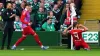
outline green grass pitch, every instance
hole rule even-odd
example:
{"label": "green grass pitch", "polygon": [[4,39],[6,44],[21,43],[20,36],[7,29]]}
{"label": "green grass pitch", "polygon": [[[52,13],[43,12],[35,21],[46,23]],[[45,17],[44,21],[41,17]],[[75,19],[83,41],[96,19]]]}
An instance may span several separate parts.
{"label": "green grass pitch", "polygon": [[[23,46],[25,47],[18,47],[17,50],[5,50],[7,49],[3,50],[0,50],[0,56],[100,56],[100,49],[98,48],[92,49],[89,51],[84,50],[82,49],[78,51],[67,49],[64,47],[51,47],[47,50],[42,50],[38,47],[27,47]],[[22,48],[24,48],[24,50],[19,50]]]}

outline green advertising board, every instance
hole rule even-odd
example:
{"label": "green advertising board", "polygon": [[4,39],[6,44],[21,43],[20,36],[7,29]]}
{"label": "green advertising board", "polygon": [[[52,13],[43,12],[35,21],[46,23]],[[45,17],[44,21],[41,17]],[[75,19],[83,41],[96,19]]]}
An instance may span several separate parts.
{"label": "green advertising board", "polygon": [[[55,30],[55,32],[45,31],[37,31],[39,32],[35,32],[39,35],[39,38],[43,45],[50,46],[59,46],[60,44],[60,40],[61,36],[60,32],[56,32]],[[34,37],[30,35],[28,36],[27,37],[20,45],[21,46],[38,46],[38,45],[34,39]],[[22,36],[22,32],[14,32],[12,37],[11,46],[14,45],[17,40]],[[0,32],[0,45],[1,47],[2,35],[3,37],[3,32]],[[7,44],[7,38],[5,44],[6,46]]]}

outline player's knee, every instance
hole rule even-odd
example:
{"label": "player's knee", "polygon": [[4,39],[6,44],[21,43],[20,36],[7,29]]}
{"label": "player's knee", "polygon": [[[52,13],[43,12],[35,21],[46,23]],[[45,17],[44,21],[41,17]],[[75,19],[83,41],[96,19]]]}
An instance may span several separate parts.
{"label": "player's knee", "polygon": [[26,38],[26,35],[22,35],[23,38]]}
{"label": "player's knee", "polygon": [[75,50],[80,50],[80,46],[75,46]]}
{"label": "player's knee", "polygon": [[32,35],[34,36],[39,36],[36,34],[36,33]]}
{"label": "player's knee", "polygon": [[25,40],[23,39],[26,39],[26,35],[21,35],[23,36],[19,39]]}
{"label": "player's knee", "polygon": [[75,50],[80,50],[80,48],[76,48]]}

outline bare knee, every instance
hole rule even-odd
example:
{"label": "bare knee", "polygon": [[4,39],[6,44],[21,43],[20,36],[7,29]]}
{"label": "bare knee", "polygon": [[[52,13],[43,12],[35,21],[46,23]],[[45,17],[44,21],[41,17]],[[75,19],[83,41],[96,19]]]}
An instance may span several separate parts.
{"label": "bare knee", "polygon": [[27,35],[24,35],[23,33],[22,38],[26,38]]}
{"label": "bare knee", "polygon": [[38,36],[35,32],[33,35],[34,36]]}

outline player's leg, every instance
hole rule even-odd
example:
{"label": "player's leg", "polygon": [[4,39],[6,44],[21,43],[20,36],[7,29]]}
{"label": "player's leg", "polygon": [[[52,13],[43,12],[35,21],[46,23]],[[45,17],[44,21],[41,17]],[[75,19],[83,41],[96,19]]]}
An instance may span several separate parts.
{"label": "player's leg", "polygon": [[90,50],[90,48],[88,44],[84,42],[82,42],[82,47],[86,50]]}
{"label": "player's leg", "polygon": [[74,44],[75,51],[76,50],[80,50],[81,45],[79,41],[75,41]]}
{"label": "player's leg", "polygon": [[29,28],[30,32],[34,38],[35,40],[42,49],[48,49],[50,47],[46,46],[48,47],[45,46],[44,47],[42,43],[39,38],[39,37],[36,33],[32,28]]}
{"label": "player's leg", "polygon": [[12,49],[16,49],[16,48],[22,41],[26,39],[27,34],[27,30],[25,28],[22,33],[22,37],[19,39],[18,40],[12,47]]}
{"label": "player's leg", "polygon": [[12,47],[12,49],[16,49],[16,48],[22,41],[26,39],[26,35],[23,34],[21,38],[19,39],[18,40]]}

